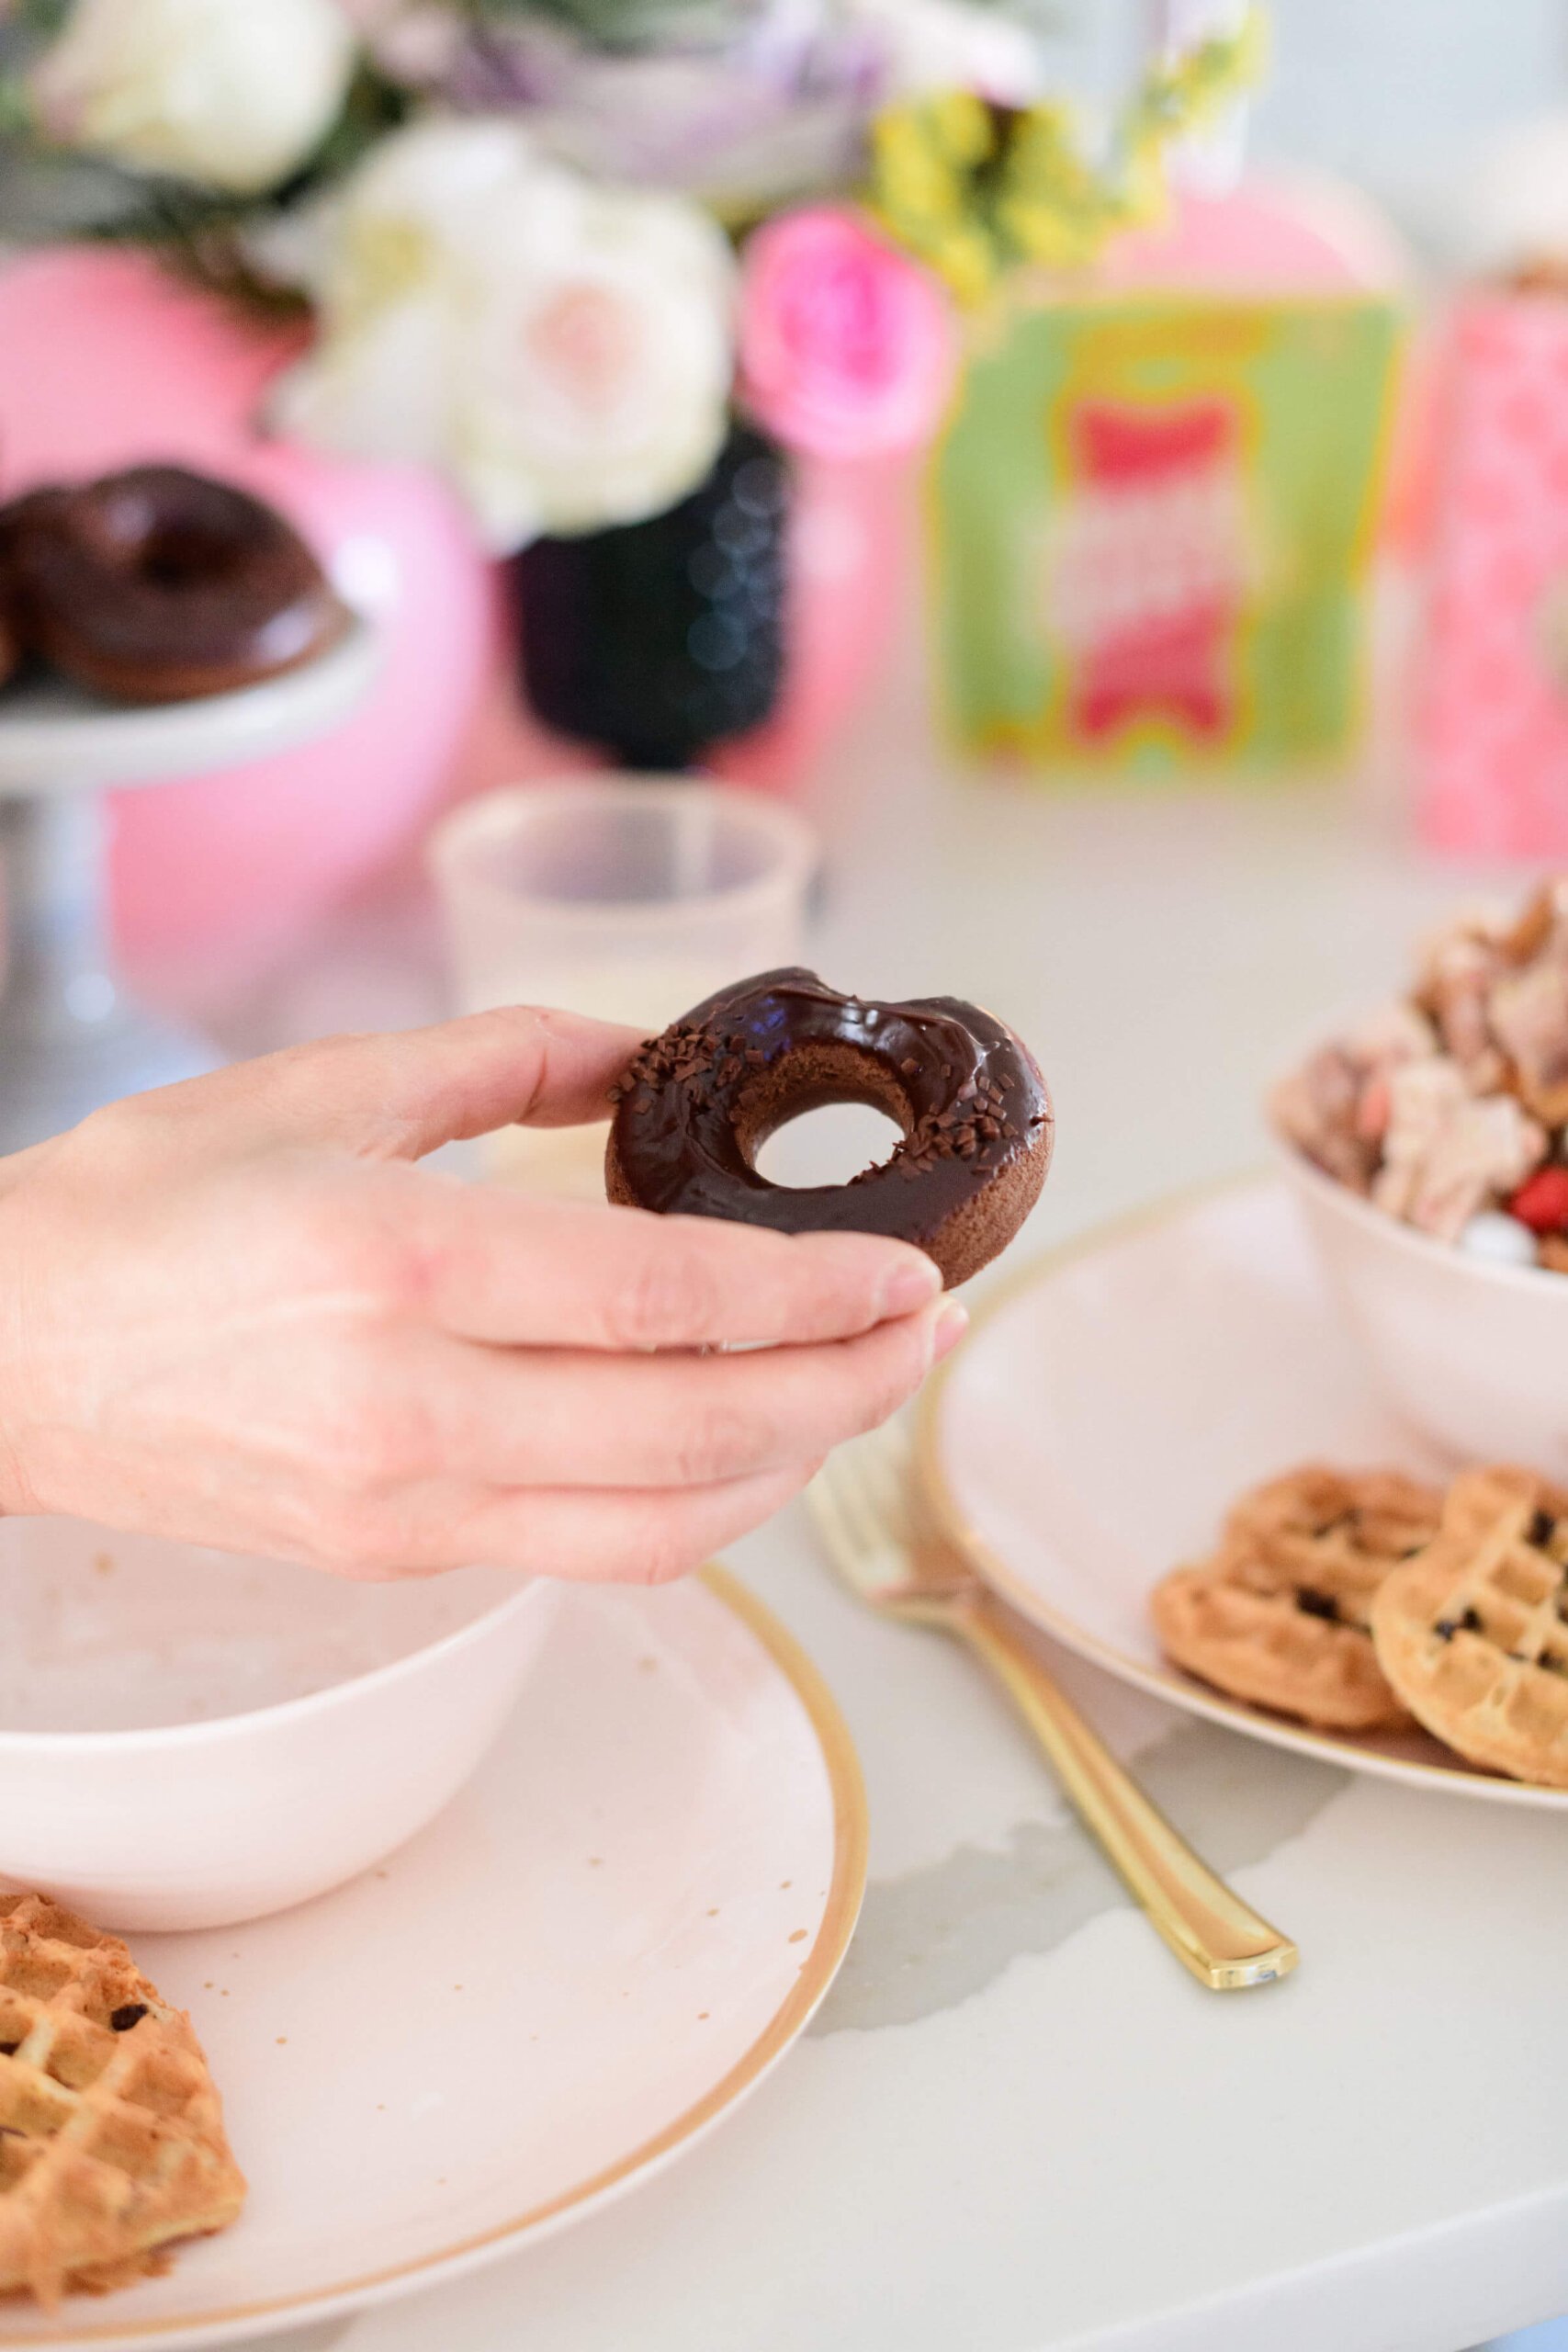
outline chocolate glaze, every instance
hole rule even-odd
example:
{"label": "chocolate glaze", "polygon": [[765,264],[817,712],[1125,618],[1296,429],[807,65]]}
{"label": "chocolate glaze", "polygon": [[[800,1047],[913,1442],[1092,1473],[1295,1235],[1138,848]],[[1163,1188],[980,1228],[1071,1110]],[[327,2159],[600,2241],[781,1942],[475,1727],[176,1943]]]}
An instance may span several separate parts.
{"label": "chocolate glaze", "polygon": [[[790,1232],[839,1228],[876,1233],[930,1247],[1025,1158],[1038,1165],[1015,1218],[984,1255],[1001,1247],[1037,1193],[1050,1147],[1053,1116],[1044,1083],[1032,1057],[1003,1023],[968,1003],[943,997],[892,1004],[843,996],[807,969],[789,967],[721,989],[640,1051],[617,1090],[609,1150],[612,1194],[654,1211],[728,1217]],[[794,1189],[772,1185],[752,1164],[766,1136],[806,1110],[856,1100],[890,1111],[905,1132],[889,1158],[842,1185]]]}
{"label": "chocolate glaze", "polygon": [[78,486],[40,488],[0,511],[0,566],[8,585],[8,609],[22,643],[89,687],[131,701],[164,701],[225,690],[296,666],[340,636],[348,617],[307,545],[279,514],[234,486],[172,466],[145,466]]}

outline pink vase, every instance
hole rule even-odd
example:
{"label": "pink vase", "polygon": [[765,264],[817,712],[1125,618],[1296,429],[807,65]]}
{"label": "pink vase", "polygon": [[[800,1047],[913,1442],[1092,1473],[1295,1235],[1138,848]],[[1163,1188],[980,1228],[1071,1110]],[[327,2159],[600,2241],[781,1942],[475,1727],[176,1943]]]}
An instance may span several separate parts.
{"label": "pink vase", "polygon": [[723,777],[784,794],[809,794],[814,769],[835,734],[871,685],[890,647],[919,549],[918,458],[849,465],[797,456],[786,614],[788,666],[778,707],[762,726],[720,748],[710,764]]}

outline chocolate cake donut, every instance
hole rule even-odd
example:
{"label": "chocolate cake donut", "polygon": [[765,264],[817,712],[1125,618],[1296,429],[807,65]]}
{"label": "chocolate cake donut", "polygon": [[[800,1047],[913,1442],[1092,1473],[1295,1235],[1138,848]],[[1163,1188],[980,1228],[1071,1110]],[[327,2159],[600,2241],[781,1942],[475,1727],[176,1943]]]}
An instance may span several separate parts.
{"label": "chocolate cake donut", "polygon": [[142,705],[185,700],[241,687],[297,667],[340,637],[349,617],[305,542],[273,508],[231,485],[169,465],[141,466],[81,486],[38,489],[0,512],[0,556],[8,585],[8,616],[20,643],[85,686],[116,699]]}
{"label": "chocolate cake donut", "polygon": [[[1050,1159],[1054,1121],[1045,1084],[1032,1057],[1010,1030],[986,1012],[952,998],[879,1003],[839,993],[803,967],[765,973],[717,992],[641,1049],[617,1087],[605,1164],[609,1200],[661,1213],[719,1216],[790,1233],[824,1229],[863,1231],[910,1241],[934,1259],[949,1288],[967,1279],[1006,1247],[1040,1193]],[[860,1102],[887,1111],[904,1131],[889,1158],[842,1185],[794,1189],[773,1184],[756,1170],[755,1155],[769,1135],[808,1110],[837,1102]]]}

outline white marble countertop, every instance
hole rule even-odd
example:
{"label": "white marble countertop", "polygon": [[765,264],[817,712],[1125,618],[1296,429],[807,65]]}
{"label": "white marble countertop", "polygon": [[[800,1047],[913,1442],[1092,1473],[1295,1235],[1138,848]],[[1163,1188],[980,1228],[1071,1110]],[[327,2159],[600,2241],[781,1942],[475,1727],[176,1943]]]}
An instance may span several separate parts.
{"label": "white marble countertop", "polygon": [[[872,1889],[848,1966],[809,2035],[747,2107],[672,2170],[607,2213],[461,2286],[363,2316],[315,2340],[376,2352],[1448,2352],[1568,2308],[1568,2113],[1552,2055],[1568,1939],[1568,1860],[1558,1820],[1361,1781],[1178,1716],[1064,1657],[1061,1675],[1208,1856],[1303,1946],[1300,1974],[1267,1993],[1208,1996],[1174,1964],[1077,1829],[1033,1749],[968,1661],[935,1638],[874,1622],[833,1589],[797,1509],[738,1549],[734,1563],[803,1639],[833,1684],[862,1750],[873,1807]],[[1468,885],[1400,847],[1363,797],[1039,793],[944,775],[915,690],[889,690],[834,758],[822,799],[833,863],[815,952],[834,984],[891,994],[952,990],[995,1004],[1037,1046],[1057,1097],[1058,1161],[1021,1254],[1182,1184],[1256,1161],[1259,1083],[1312,1026],[1395,982],[1410,933]],[[366,942],[305,971],[255,1016],[277,1031],[422,1015],[423,979]]]}

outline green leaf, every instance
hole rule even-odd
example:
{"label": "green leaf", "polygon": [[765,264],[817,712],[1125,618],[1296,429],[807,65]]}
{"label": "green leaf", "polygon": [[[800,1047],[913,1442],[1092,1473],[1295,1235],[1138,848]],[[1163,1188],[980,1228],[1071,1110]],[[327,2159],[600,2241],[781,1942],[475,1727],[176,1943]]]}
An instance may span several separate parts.
{"label": "green leaf", "polygon": [[735,6],[734,0],[467,0],[471,13],[478,18],[502,23],[525,17],[543,17],[578,34],[584,41],[607,49],[638,49],[678,40],[709,42],[737,36],[751,11]]}

